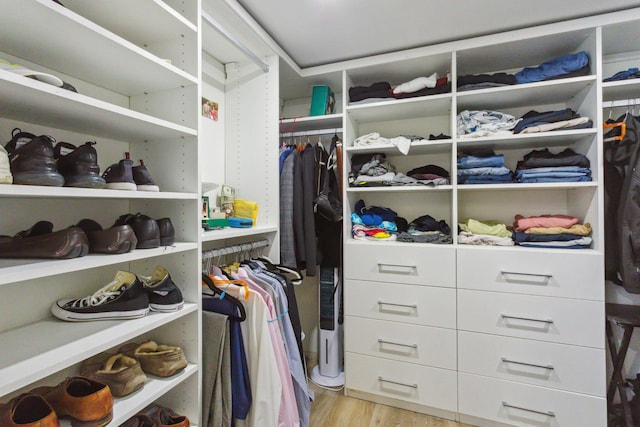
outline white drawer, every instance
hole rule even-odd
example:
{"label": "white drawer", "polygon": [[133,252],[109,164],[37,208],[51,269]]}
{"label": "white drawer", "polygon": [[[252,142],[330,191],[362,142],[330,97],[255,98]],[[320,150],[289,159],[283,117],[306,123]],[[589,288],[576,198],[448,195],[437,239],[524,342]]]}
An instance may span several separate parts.
{"label": "white drawer", "polygon": [[346,388],[406,401],[418,404],[451,411],[457,411],[457,376],[455,371],[423,366],[345,352],[345,363]]}
{"label": "white drawer", "polygon": [[514,338],[460,331],[458,335],[458,371],[547,387],[604,397],[606,396],[605,350]]}
{"label": "white drawer", "polygon": [[591,396],[484,377],[460,372],[459,377],[459,413],[517,426],[589,427],[602,427],[607,425],[607,411],[605,398]]}
{"label": "white drawer", "polygon": [[469,290],[458,290],[458,330],[486,333],[599,348],[604,348],[605,308],[602,302],[501,293]]}
{"label": "white drawer", "polygon": [[416,325],[346,316],[345,321],[345,351],[396,360],[455,370],[456,366],[456,331],[451,329],[438,328]]}
{"label": "white drawer", "polygon": [[458,288],[485,290],[536,295],[574,298],[604,301],[604,256],[593,252],[558,253],[512,247],[510,251],[502,248],[470,248],[458,247],[457,260],[457,274]]}
{"label": "white drawer", "polygon": [[386,283],[346,280],[344,286],[344,303],[345,315],[357,316],[376,319],[456,329],[456,289]]}
{"label": "white drawer", "polygon": [[408,243],[390,242],[386,244],[361,242],[352,242],[345,245],[345,278],[352,279],[399,283],[451,287],[455,287],[455,249],[450,245],[430,246]]}

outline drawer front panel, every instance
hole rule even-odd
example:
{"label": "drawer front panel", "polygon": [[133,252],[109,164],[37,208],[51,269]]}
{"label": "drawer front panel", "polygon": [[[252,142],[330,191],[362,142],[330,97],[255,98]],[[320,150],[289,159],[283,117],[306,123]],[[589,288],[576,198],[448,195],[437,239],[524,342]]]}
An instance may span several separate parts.
{"label": "drawer front panel", "polygon": [[455,287],[455,250],[450,246],[441,245],[441,247],[425,246],[410,243],[404,244],[397,243],[387,245],[375,242],[370,244],[358,242],[358,244],[345,244],[345,278],[362,280],[447,287]]}
{"label": "drawer front panel", "polygon": [[603,255],[594,253],[575,253],[559,255],[528,250],[509,251],[487,248],[458,248],[457,259],[457,268],[458,288],[485,290],[546,296],[586,299],[604,301],[604,262]]}
{"label": "drawer front panel", "polygon": [[578,300],[467,290],[458,290],[458,329],[462,330],[569,344],[599,348],[604,348],[604,330],[605,324],[604,303],[593,301]]}
{"label": "drawer front panel", "polygon": [[460,331],[458,335],[458,348],[459,352],[458,365],[459,371],[507,380],[604,397],[606,394],[605,349],[597,349],[498,336]]}
{"label": "drawer front panel", "polygon": [[607,416],[606,399],[597,397],[495,379],[463,373],[459,373],[459,413],[517,426],[600,427],[607,425]]}
{"label": "drawer front panel", "polygon": [[456,325],[456,289],[386,283],[370,282],[355,280],[346,280],[344,285],[345,313],[347,315],[376,319],[455,329]]}
{"label": "drawer front panel", "polygon": [[345,321],[345,351],[430,366],[454,370],[456,369],[456,330],[398,323],[393,322],[346,316]]}
{"label": "drawer front panel", "polygon": [[345,357],[346,388],[416,403],[450,411],[457,411],[457,379],[456,372],[442,369],[423,366],[362,355],[346,352]]}

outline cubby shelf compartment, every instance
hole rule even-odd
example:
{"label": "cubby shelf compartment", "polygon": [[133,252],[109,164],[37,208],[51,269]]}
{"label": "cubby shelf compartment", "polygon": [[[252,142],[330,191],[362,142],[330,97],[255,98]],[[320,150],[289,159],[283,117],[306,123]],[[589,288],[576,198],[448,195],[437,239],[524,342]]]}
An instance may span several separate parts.
{"label": "cubby shelf compartment", "polygon": [[197,130],[141,113],[119,106],[8,72],[0,69],[0,117],[12,119],[95,136],[132,142],[160,140],[193,136],[197,135]]}
{"label": "cubby shelf compartment", "polygon": [[[17,282],[84,270],[154,257],[197,249],[197,243],[186,242],[179,242],[169,246],[164,246],[152,249],[138,249],[125,254],[111,255],[90,254],[86,256],[74,259],[62,260],[18,259],[14,260],[8,259],[0,259],[0,286]],[[0,395],[5,394],[0,391]]]}
{"label": "cubby shelf compartment", "polygon": [[348,117],[358,122],[369,122],[388,121],[442,115],[448,115],[451,109],[452,94],[444,94],[396,100],[396,99],[368,104],[356,105],[347,106]]}
{"label": "cubby shelf compartment", "polygon": [[227,228],[220,230],[207,231],[202,233],[202,242],[208,242],[240,237],[252,236],[277,232],[278,228],[277,226],[257,226],[250,228]]}
{"label": "cubby shelf compartment", "polygon": [[90,322],[67,322],[53,318],[47,319],[2,333],[0,339],[5,349],[11,349],[0,353],[0,395],[8,394],[56,372],[80,362],[97,353],[108,349],[198,310],[198,303],[186,303],[181,311],[170,313],[153,312],[139,319],[127,320],[110,320]]}
{"label": "cubby shelf compartment", "polygon": [[[15,19],[4,20],[0,30],[3,49],[8,53],[17,57],[46,65],[50,68],[128,96],[140,95],[151,92],[196,85],[198,79],[111,32],[50,0],[32,0],[20,3],[20,15],[29,21],[29,31],[25,31],[23,20]],[[13,6],[13,0],[0,0],[0,10],[10,10]]]}
{"label": "cubby shelf compartment", "polygon": [[71,187],[55,187],[22,185],[4,185],[0,187],[0,198],[9,198],[13,197],[24,198],[75,198],[82,199],[86,198],[91,199],[140,199],[163,200],[193,200],[197,199],[197,193],[165,192],[130,191],[122,190],[100,189],[77,188]]}
{"label": "cubby shelf compartment", "polygon": [[603,94],[603,101],[610,101],[636,98],[640,97],[640,78],[636,79],[632,79],[619,81],[605,82],[602,84]]}
{"label": "cubby shelf compartment", "polygon": [[450,185],[441,185],[433,187],[424,185],[414,185],[410,186],[389,186],[367,187],[351,187],[347,188],[347,193],[379,192],[401,193],[420,192],[447,191],[451,191],[453,187]]}
{"label": "cubby shelf compartment", "polygon": [[457,92],[457,105],[458,111],[466,110],[500,109],[561,103],[565,103],[589,86],[596,83],[596,76],[587,76],[507,86],[495,88]]}
{"label": "cubby shelf compartment", "polygon": [[[451,138],[446,140],[433,140],[422,142],[412,142],[409,151],[408,155],[435,154],[451,152],[452,142]],[[403,155],[396,146],[390,145],[386,145],[384,146],[370,146],[346,147],[345,149],[350,155],[372,153],[384,153],[388,155]]]}
{"label": "cubby shelf compartment", "polygon": [[552,190],[561,189],[578,189],[591,188],[595,189],[599,186],[597,182],[556,182],[554,183],[519,183],[497,184],[462,184],[457,186],[458,191],[484,191],[489,190],[493,191],[500,190],[511,191],[515,190],[519,191],[536,190],[543,190],[548,189]]}
{"label": "cubby shelf compartment", "polygon": [[331,115],[301,117],[295,118],[280,119],[280,132],[285,134],[293,132],[301,132],[318,130],[323,129],[337,129],[342,128],[343,114],[329,114]]}
{"label": "cubby shelf compartment", "polygon": [[593,136],[597,134],[597,129],[580,129],[576,130],[556,131],[525,134],[517,134],[501,137],[462,138],[458,137],[457,142],[457,148],[463,148],[467,147],[472,148],[485,148],[489,147],[502,149],[543,148],[557,146],[565,146],[589,136]]}

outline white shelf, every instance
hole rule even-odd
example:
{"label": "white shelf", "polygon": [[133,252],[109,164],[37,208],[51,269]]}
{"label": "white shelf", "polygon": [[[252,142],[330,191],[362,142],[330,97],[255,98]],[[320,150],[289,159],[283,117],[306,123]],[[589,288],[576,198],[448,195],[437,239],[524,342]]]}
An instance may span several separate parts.
{"label": "white shelf", "polygon": [[433,187],[428,186],[424,185],[400,185],[398,186],[391,186],[369,187],[348,187],[346,191],[349,193],[378,192],[406,193],[409,192],[430,192],[451,191],[453,187],[452,185],[441,185]]}
{"label": "white shelf", "polygon": [[518,149],[527,148],[542,148],[554,146],[566,146],[585,138],[597,135],[597,129],[579,129],[575,130],[557,131],[523,134],[517,134],[501,137],[457,138],[457,148],[463,148],[467,147],[480,148]]}
{"label": "white shelf", "polygon": [[180,242],[170,246],[163,246],[152,249],[138,249],[128,253],[115,255],[92,254],[82,257],[64,260],[18,259],[0,259],[0,286],[22,281],[45,277],[127,262],[197,249],[197,243],[188,243]]}
{"label": "white shelf", "polygon": [[94,199],[136,199],[169,200],[194,200],[198,198],[196,193],[166,192],[133,191],[102,189],[97,189],[66,187],[56,187],[25,185],[0,185],[0,198],[18,197],[21,198],[76,198],[81,199],[85,198]]}
{"label": "white shelf", "polygon": [[580,77],[554,80],[492,88],[457,92],[457,111],[470,110],[488,109],[497,110],[506,108],[523,107],[560,103],[564,104],[586,88],[596,83],[596,76],[591,75]]}
{"label": "white shelf", "polygon": [[[85,80],[119,93],[130,96],[187,86],[197,85],[198,79],[92,22],[50,0],[32,0],[20,3],[20,15],[29,21],[29,30],[25,32],[25,21],[18,19],[5,19],[0,27],[0,36],[3,48],[9,54],[40,64],[46,64],[48,68]],[[14,5],[13,0],[0,0],[0,10],[10,10]],[[147,16],[133,15],[129,19],[146,20]],[[113,7],[109,1],[103,7]]]}
{"label": "white shelf", "polygon": [[172,313],[164,313],[152,312],[143,318],[122,321],[66,322],[53,317],[0,334],[0,341],[5,349],[12,349],[0,352],[0,395],[8,394],[56,372],[80,362],[98,353],[109,349],[137,336],[194,312],[198,311],[198,303],[186,303],[183,309]]}
{"label": "white shelf", "polygon": [[602,86],[603,92],[603,101],[610,101],[636,98],[640,97],[640,78],[632,79],[619,81],[603,82]]}
{"label": "white shelf", "polygon": [[[408,155],[413,155],[436,154],[450,152],[452,147],[452,141],[450,138],[445,140],[432,140],[424,142],[412,142],[410,148]],[[396,146],[390,145],[384,146],[370,146],[346,147],[345,151],[352,155],[358,154],[375,153],[384,153],[388,155],[392,155],[403,156]]]}
{"label": "white shelf", "polygon": [[596,189],[599,183],[591,181],[593,182],[565,182],[543,183],[518,183],[496,184],[462,184],[457,186],[458,191],[472,191],[499,190],[508,191],[547,190],[565,189],[569,190],[574,189],[591,188]]}
{"label": "white shelf", "polygon": [[603,255],[603,252],[593,249],[573,249],[551,248],[546,248],[528,247],[516,245],[512,246],[494,246],[472,245],[456,243],[455,246],[459,248],[464,248],[464,250],[476,250],[480,251],[484,250],[497,251],[507,251],[505,252],[520,251],[535,252],[558,256],[578,253],[582,254],[586,253],[587,254]]}
{"label": "white shelf", "polygon": [[453,244],[446,244],[424,243],[412,242],[386,241],[382,239],[380,240],[366,240],[354,239],[349,235],[345,240],[345,244],[350,246],[353,245],[363,245],[370,246],[371,244],[388,246],[391,247],[398,247],[396,248],[405,247],[414,248],[419,246],[422,247],[426,246],[431,247],[438,248],[442,248],[442,250],[453,250],[454,246]]}
{"label": "white shelf", "polygon": [[367,104],[348,106],[346,110],[349,117],[358,122],[374,122],[426,117],[438,115],[442,116],[450,114],[452,98],[451,93],[420,97],[385,101]]}
{"label": "white shelf", "polygon": [[197,135],[197,130],[154,117],[41,82],[5,71],[0,70],[0,117],[3,117],[86,134],[131,142],[160,140],[193,136]]}
{"label": "white shelf", "polygon": [[278,231],[278,226],[258,226],[250,228],[228,228],[217,230],[206,231],[202,233],[202,242],[208,242],[228,239],[230,238],[245,237],[263,234],[274,233]]}
{"label": "white shelf", "polygon": [[300,132],[324,129],[335,129],[342,128],[343,114],[330,114],[332,115],[315,116],[281,119],[279,129],[280,133]]}

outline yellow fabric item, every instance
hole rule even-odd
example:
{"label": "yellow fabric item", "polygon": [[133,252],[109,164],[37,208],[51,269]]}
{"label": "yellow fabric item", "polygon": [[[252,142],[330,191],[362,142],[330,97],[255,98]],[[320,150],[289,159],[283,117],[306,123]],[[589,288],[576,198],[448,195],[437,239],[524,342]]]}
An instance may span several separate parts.
{"label": "yellow fabric item", "polygon": [[253,201],[236,199],[233,203],[234,215],[235,217],[246,218],[252,219],[254,227],[257,223],[258,209],[258,204]]}
{"label": "yellow fabric item", "polygon": [[541,227],[533,227],[526,230],[525,233],[532,234],[544,235],[553,234],[559,234],[563,233],[572,234],[580,236],[588,236],[592,233],[592,229],[589,223],[583,224],[575,224],[569,228],[557,227],[551,227],[547,228]]}
{"label": "yellow fabric item", "polygon": [[462,230],[470,233],[477,234],[491,235],[501,237],[512,237],[512,232],[507,229],[505,224],[494,220],[487,220],[481,221],[470,218],[459,224],[459,225]]}
{"label": "yellow fabric item", "polygon": [[390,234],[385,232],[378,232],[374,234],[373,233],[372,237],[377,238],[381,238],[381,239],[385,238],[389,238],[390,236]]}

